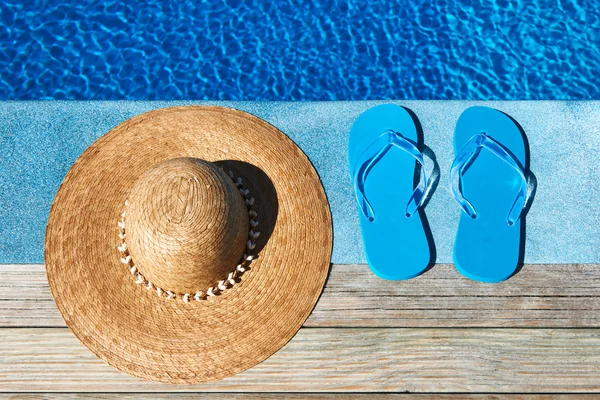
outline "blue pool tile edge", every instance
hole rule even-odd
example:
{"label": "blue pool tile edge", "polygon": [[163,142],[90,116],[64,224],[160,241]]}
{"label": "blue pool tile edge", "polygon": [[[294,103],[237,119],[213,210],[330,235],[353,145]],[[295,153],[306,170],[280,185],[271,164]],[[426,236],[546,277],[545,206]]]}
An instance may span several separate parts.
{"label": "blue pool tile edge", "polygon": [[448,170],[453,159],[452,140],[455,122],[462,111],[473,105],[485,105],[506,112],[522,126],[529,140],[531,151],[531,169],[539,182],[534,204],[527,217],[526,263],[600,263],[600,164],[597,155],[600,144],[600,101],[500,101],[486,102],[468,101],[260,102],[170,101],[0,101],[0,258],[0,263],[42,263],[45,227],[52,200],[61,181],[71,165],[87,146],[117,124],[137,114],[157,108],[179,105],[210,104],[231,107],[246,111],[266,120],[284,132],[302,148],[312,162],[321,178],[330,202],[334,226],[334,245],[332,263],[365,263],[361,239],[346,158],[348,132],[355,118],[363,111],[377,104],[394,103],[408,107],[417,115],[423,128],[425,144],[435,152],[441,171],[440,183],[425,211],[435,240],[438,263],[452,263],[452,249],[459,211],[447,188]]}

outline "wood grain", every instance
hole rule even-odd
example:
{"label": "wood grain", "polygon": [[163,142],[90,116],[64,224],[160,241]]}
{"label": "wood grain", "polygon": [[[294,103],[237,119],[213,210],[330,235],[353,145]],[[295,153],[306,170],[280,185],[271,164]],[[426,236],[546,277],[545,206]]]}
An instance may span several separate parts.
{"label": "wood grain", "polygon": [[[324,291],[314,311],[304,325],[308,327],[553,327],[600,327],[600,264],[571,264],[567,265],[526,265],[514,278],[499,284],[484,284],[471,281],[461,276],[452,265],[437,265],[422,276],[408,281],[395,282],[380,280],[372,274],[366,265],[333,265]],[[43,265],[0,265],[0,327],[65,327],[64,323],[55,307],[48,288]]]}
{"label": "wood grain", "polygon": [[509,392],[565,393],[566,392],[600,392],[600,331],[595,329],[551,329],[397,328],[303,328],[287,346],[266,361],[247,371],[216,383],[186,386],[168,385],[142,381],[115,370],[96,358],[65,328],[5,328],[0,330],[0,391],[131,392],[167,391],[266,392],[472,392],[494,393]]}

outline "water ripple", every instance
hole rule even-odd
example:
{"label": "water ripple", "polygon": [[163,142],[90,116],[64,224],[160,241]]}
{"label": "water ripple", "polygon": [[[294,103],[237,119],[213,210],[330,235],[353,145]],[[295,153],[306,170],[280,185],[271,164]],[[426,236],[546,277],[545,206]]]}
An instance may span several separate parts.
{"label": "water ripple", "polygon": [[0,4],[0,99],[164,99],[291,100],[431,99],[600,99],[600,76],[597,72],[600,61],[600,9],[593,1],[583,0],[494,0],[435,0],[363,1],[292,0],[258,1],[227,0],[167,2],[158,0],[140,3],[135,1],[45,0],[4,0]]}

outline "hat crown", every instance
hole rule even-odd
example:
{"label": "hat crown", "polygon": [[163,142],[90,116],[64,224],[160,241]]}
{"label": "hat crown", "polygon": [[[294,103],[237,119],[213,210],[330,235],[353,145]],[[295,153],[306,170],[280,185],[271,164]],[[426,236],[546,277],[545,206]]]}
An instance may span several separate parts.
{"label": "hat crown", "polygon": [[136,266],[145,277],[156,286],[179,293],[192,293],[209,288],[226,277],[229,272],[233,271],[242,258],[246,244],[249,226],[248,211],[242,196],[231,178],[213,163],[193,158],[177,158],[164,161],[152,167],[137,180],[129,196],[126,217],[128,247]]}

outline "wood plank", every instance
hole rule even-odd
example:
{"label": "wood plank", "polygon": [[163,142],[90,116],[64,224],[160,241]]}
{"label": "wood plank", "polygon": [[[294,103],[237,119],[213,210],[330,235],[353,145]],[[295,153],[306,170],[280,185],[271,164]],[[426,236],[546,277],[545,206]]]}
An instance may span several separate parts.
{"label": "wood plank", "polygon": [[[528,265],[508,281],[498,284],[484,284],[471,281],[461,276],[452,265],[438,265],[420,277],[407,281],[384,281],[374,276],[366,265],[333,265],[324,291],[314,311],[304,326],[311,327],[600,327],[600,264],[571,264],[567,265]],[[47,283],[43,265],[0,265],[0,327],[65,327],[64,323],[54,305]]]}
{"label": "wood plank", "polygon": [[66,326],[54,303],[48,284],[44,265],[38,264],[26,264],[6,265],[0,264],[0,327],[27,327],[31,326],[48,327],[62,327]]}
{"label": "wood plank", "polygon": [[206,392],[408,392],[555,393],[600,392],[600,330],[595,329],[409,328],[303,328],[287,346],[266,361],[249,370],[220,382],[203,385],[167,385],[142,381],[115,370],[96,358],[65,328],[0,328],[0,391],[130,392],[173,391]]}

